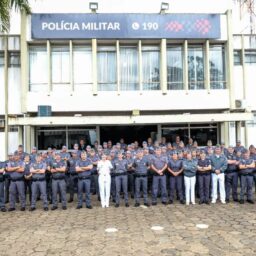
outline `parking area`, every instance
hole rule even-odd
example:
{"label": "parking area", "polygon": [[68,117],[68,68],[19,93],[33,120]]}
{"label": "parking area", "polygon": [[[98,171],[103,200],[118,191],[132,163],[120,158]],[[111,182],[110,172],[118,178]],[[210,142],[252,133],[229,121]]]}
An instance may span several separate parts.
{"label": "parking area", "polygon": [[24,211],[0,213],[0,228],[1,232],[0,247],[0,255],[130,255],[204,255],[256,255],[256,205],[231,203],[224,205],[218,203],[214,205],[195,205],[185,206],[176,202],[172,205],[165,206],[161,204],[149,207],[133,207],[133,203],[130,199],[130,207],[126,208],[123,204],[117,209],[112,205],[108,208],[101,208],[96,196],[93,196],[93,209],[76,209],[76,202],[69,204],[66,211],[59,209],[54,211],[43,212],[40,201],[35,212]]}

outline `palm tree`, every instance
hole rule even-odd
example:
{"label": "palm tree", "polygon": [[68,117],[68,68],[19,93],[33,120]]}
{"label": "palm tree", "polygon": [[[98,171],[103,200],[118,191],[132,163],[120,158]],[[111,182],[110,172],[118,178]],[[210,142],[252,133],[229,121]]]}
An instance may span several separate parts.
{"label": "palm tree", "polygon": [[31,9],[28,0],[0,0],[0,32],[6,33],[9,31],[10,25],[10,14],[13,7],[16,11],[24,12],[26,15],[31,13]]}

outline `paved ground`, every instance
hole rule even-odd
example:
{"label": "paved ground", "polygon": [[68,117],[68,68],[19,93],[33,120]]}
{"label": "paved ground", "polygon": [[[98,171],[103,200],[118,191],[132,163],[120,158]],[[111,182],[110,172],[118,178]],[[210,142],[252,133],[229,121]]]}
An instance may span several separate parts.
{"label": "paved ground", "polygon": [[[203,205],[185,206],[178,203],[166,206],[159,204],[150,208],[134,207],[125,208],[123,205],[118,208],[111,207],[103,210],[94,196],[93,202],[94,208],[90,210],[84,208],[76,211],[76,203],[70,204],[67,211],[60,210],[45,212],[41,210],[41,204],[35,212],[24,212],[0,213],[0,255],[112,255],[134,255],[138,256],[153,255],[215,255],[219,256],[226,255],[256,255],[256,205],[243,204],[243,205],[231,203],[227,205],[218,204],[214,205]],[[111,227],[119,229],[116,233],[108,233],[104,230]],[[201,229],[195,226],[198,224],[209,224],[209,229]],[[151,226],[160,226],[165,229],[159,231],[152,231]]]}

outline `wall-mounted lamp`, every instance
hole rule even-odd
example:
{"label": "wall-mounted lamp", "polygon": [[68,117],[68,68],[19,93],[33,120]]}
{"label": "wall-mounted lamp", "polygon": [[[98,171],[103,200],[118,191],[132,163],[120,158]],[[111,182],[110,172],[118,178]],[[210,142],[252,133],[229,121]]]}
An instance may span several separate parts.
{"label": "wall-mounted lamp", "polygon": [[98,3],[96,2],[90,2],[89,5],[89,7],[92,13],[96,13],[96,12],[98,9]]}
{"label": "wall-mounted lamp", "polygon": [[163,14],[165,13],[165,11],[169,10],[169,3],[163,2],[162,1],[161,6],[160,13]]}

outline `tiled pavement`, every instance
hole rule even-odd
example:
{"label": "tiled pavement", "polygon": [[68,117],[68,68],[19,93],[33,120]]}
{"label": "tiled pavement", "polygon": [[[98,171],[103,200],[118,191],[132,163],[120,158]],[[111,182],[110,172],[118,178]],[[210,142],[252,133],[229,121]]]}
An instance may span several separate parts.
{"label": "tiled pavement", "polygon": [[[44,212],[40,202],[35,212],[22,212],[18,210],[14,212],[0,213],[0,255],[110,255],[134,255],[138,256],[153,255],[214,255],[218,256],[227,255],[256,255],[256,205],[231,203],[226,205],[218,203],[214,205],[199,205],[189,206],[181,205],[177,202],[172,205],[165,206],[161,204],[147,208],[139,207],[133,207],[133,201],[130,199],[130,207],[126,208],[123,204],[117,209],[112,205],[108,208],[103,209],[93,195],[93,210],[83,208],[77,211],[75,202],[68,205],[68,210],[64,211],[60,209],[54,211]],[[159,231],[151,231],[151,226],[160,226],[165,229]],[[206,224],[210,226],[206,229],[201,229],[195,226],[198,224]],[[112,233],[104,232],[108,228],[117,228],[118,232]]]}

